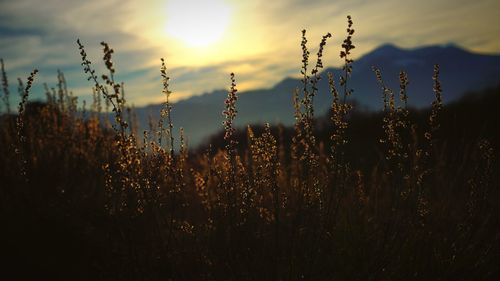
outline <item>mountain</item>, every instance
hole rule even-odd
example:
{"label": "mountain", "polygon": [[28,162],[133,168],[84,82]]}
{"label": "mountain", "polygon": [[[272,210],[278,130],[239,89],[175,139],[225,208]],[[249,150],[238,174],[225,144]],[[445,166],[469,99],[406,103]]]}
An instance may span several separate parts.
{"label": "mountain", "polygon": [[[408,87],[409,105],[420,108],[430,105],[434,97],[432,76],[434,63],[440,65],[440,79],[443,90],[443,98],[445,103],[457,100],[467,92],[497,85],[500,81],[500,55],[488,55],[472,53],[453,45],[424,47],[413,49],[404,49],[389,44],[383,45],[355,61],[349,87],[355,89],[351,100],[356,102],[358,108],[366,110],[379,110],[382,106],[382,93],[372,70],[372,65],[380,68],[385,82],[396,94],[399,90],[399,72],[404,69],[408,74],[410,82]],[[240,92],[237,104],[238,113],[235,123],[239,127],[252,123],[268,122],[289,125],[293,123],[292,93],[295,88],[300,86],[300,79],[286,78],[271,88]],[[224,101],[228,92],[224,90],[219,90],[186,99],[173,104],[172,117],[176,128],[183,127],[190,145],[195,146],[204,141],[207,136],[222,128]],[[341,69],[329,68],[322,72],[322,79],[319,84],[319,91],[315,99],[315,113],[322,116],[328,109],[331,101],[326,75],[329,71],[335,75],[338,86],[338,78],[341,74]],[[141,124],[148,124],[148,117],[158,118],[161,106],[157,104],[135,109]]]}

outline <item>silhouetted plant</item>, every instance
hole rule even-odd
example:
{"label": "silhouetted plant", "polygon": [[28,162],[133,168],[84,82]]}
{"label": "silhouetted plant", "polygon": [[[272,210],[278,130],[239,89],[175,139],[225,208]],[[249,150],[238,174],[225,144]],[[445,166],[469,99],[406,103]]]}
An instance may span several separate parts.
{"label": "silhouetted plant", "polygon": [[[347,279],[368,280],[430,280],[493,280],[499,275],[496,254],[499,250],[498,183],[496,137],[458,140],[450,133],[454,120],[481,118],[482,108],[495,102],[460,103],[479,108],[474,115],[443,105],[438,65],[434,69],[434,101],[428,111],[415,111],[408,107],[410,78],[404,70],[399,73],[399,95],[385,85],[380,68],[373,68],[382,92],[383,112],[370,114],[358,112],[349,98],[353,93],[350,84],[353,67],[353,21],[347,16],[347,37],[341,46],[342,71],[328,74],[329,91],[320,92],[319,82],[322,78],[323,55],[330,32],[320,39],[315,67],[310,70],[306,31],[302,31],[301,87],[293,93],[294,127],[252,125],[241,131],[235,124],[238,97],[235,75],[231,72],[228,94],[224,106],[220,144],[209,145],[200,153],[189,150],[182,127],[176,150],[174,143],[170,81],[165,62],[161,59],[160,72],[164,100],[159,120],[149,119],[149,129],[138,135],[133,109],[126,104],[124,84],[115,81],[114,50],[106,43],[101,43],[106,74],[97,75],[81,42],[77,40],[84,71],[92,85],[92,104],[79,106],[76,98],[67,88],[64,74],[58,70],[56,86],[45,85],[46,103],[27,102],[37,71],[32,72],[25,86],[20,78],[18,89],[22,99],[16,117],[9,116],[7,76],[2,62],[2,83],[6,113],[0,117],[0,215],[6,226],[1,235],[7,235],[7,253],[28,252],[41,267],[54,267],[64,275],[87,280],[313,280]],[[314,97],[320,94],[331,95],[331,107],[326,117],[314,116]],[[32,265],[22,263],[25,270]],[[58,262],[51,264],[52,255]]]}

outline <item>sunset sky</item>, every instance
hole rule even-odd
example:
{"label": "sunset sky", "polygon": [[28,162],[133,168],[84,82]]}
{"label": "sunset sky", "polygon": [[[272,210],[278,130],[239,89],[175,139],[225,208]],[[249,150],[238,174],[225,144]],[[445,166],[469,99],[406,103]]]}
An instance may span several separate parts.
{"label": "sunset sky", "polygon": [[0,57],[4,59],[13,93],[16,89],[17,77],[25,78],[34,67],[40,70],[34,97],[42,97],[41,82],[55,86],[57,69],[61,69],[65,74],[71,89],[84,99],[91,95],[91,86],[81,68],[76,39],[80,38],[94,64],[102,69],[100,41],[107,41],[115,50],[114,62],[118,73],[118,79],[125,82],[128,101],[138,106],[161,101],[160,58],[165,57],[171,82],[172,98],[176,100],[229,86],[229,72],[235,72],[239,90],[270,87],[285,77],[299,74],[301,59],[300,32],[304,27],[308,32],[309,46],[315,49],[322,35],[330,31],[334,35],[326,49],[325,66],[339,65],[339,46],[345,35],[346,15],[352,15],[356,32],[353,40],[356,47],[353,53],[356,58],[386,42],[409,48],[425,45],[452,43],[477,52],[488,53],[500,53],[500,0],[423,0],[419,1],[393,0],[370,1],[362,0],[337,1],[329,0],[257,0],[247,1],[225,0],[152,0],[148,1],[116,0],[59,1],[55,0],[0,0]]}

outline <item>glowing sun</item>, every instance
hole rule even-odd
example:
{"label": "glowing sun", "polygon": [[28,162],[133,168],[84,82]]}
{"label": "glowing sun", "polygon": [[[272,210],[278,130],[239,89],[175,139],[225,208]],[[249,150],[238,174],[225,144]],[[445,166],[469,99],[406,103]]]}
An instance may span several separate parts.
{"label": "glowing sun", "polygon": [[169,0],[166,7],[167,18],[166,29],[166,34],[179,40],[191,47],[205,47],[218,41],[223,35],[229,23],[230,15],[230,7],[222,0]]}

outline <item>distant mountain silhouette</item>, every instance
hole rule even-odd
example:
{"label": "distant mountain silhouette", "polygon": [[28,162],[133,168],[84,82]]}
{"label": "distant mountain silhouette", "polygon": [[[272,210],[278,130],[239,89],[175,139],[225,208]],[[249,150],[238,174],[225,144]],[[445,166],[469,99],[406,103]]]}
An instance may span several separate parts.
{"label": "distant mountain silhouette", "polygon": [[[385,44],[365,55],[354,62],[352,77],[349,81],[349,86],[355,90],[351,99],[357,103],[357,107],[366,110],[379,110],[382,106],[382,94],[372,70],[372,66],[380,67],[385,82],[397,93],[399,89],[399,71],[404,70],[408,73],[410,82],[408,88],[409,104],[414,107],[421,108],[430,105],[434,97],[432,76],[434,64],[439,64],[441,69],[440,79],[442,84],[444,102],[450,102],[459,99],[467,92],[497,85],[500,81],[500,55],[488,55],[472,53],[453,45],[424,47],[413,49],[402,49],[390,44]],[[247,124],[265,122],[289,125],[293,123],[293,115],[292,94],[294,89],[300,86],[300,79],[286,78],[269,89],[260,89],[241,92],[237,103],[238,113],[235,124],[242,127]],[[221,114],[224,106],[223,102],[227,94],[226,90],[218,90],[183,100],[174,104],[172,114],[175,128],[183,127],[191,147],[200,144],[207,136],[222,128],[223,118]],[[317,115],[323,115],[329,108],[331,101],[327,81],[326,73],[331,72],[335,75],[337,84],[342,69],[330,68],[322,72],[322,79],[319,84],[319,92],[315,99],[315,111]],[[139,108],[136,110],[139,121],[142,125],[148,124],[148,117],[158,118],[161,106],[157,104]]]}

